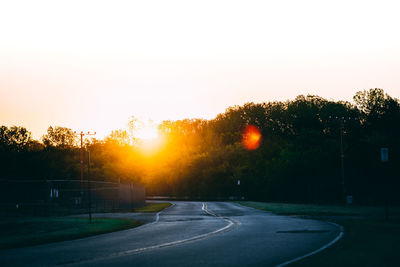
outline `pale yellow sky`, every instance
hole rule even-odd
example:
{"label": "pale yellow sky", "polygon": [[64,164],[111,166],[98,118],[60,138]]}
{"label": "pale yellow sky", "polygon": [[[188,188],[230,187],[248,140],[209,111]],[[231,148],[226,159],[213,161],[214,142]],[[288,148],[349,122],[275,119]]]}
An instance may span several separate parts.
{"label": "pale yellow sky", "polygon": [[400,4],[394,1],[185,1],[5,1],[0,3],[0,125],[25,125],[38,139],[50,125],[65,126],[77,131],[97,131],[100,138],[114,129],[125,127],[131,115],[156,121],[197,117],[212,118],[230,106],[251,101],[256,102],[292,99],[299,94],[316,94],[329,99],[350,101],[357,90],[379,87],[394,97],[400,98],[400,37],[398,33]]}

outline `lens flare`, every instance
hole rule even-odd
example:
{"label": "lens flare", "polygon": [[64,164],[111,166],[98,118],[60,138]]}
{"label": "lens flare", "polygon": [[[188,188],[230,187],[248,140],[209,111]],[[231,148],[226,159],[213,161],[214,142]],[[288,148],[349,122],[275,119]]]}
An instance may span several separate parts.
{"label": "lens flare", "polygon": [[253,150],[257,149],[260,145],[262,139],[262,135],[260,131],[256,126],[252,125],[247,125],[244,131],[242,140],[244,147],[248,150]]}

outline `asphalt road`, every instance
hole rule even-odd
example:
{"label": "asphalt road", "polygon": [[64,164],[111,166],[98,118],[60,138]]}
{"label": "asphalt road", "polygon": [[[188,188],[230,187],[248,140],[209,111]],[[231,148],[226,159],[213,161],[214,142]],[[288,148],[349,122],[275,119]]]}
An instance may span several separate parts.
{"label": "asphalt road", "polygon": [[[277,266],[288,261],[319,249],[329,243],[340,235],[341,230],[338,226],[325,222],[275,215],[227,202],[173,202],[174,205],[158,214],[152,214],[152,222],[137,228],[81,239],[31,247],[0,251],[0,266],[52,266],[56,265],[67,266],[225,266]],[[135,218],[139,218],[145,214],[130,214],[112,215]]]}

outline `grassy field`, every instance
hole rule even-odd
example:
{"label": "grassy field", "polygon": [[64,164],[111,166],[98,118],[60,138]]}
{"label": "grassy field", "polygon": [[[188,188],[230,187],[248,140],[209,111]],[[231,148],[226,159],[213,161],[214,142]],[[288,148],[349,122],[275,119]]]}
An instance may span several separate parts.
{"label": "grassy field", "polygon": [[331,247],[315,255],[290,265],[296,267],[337,266],[361,266],[365,267],[380,266],[400,266],[400,208],[390,208],[390,221],[384,221],[384,207],[336,206],[314,205],[284,204],[276,203],[247,202],[240,202],[240,204],[282,215],[292,215],[334,222],[344,226],[344,235],[342,239]]}
{"label": "grassy field", "polygon": [[87,218],[60,217],[17,217],[15,218],[10,218],[2,219],[0,223],[0,249],[19,247],[74,239],[110,232],[136,227],[142,224],[141,222],[132,220],[104,218],[94,218],[92,224],[89,224]]}
{"label": "grassy field", "polygon": [[[5,217],[0,219],[0,249],[14,248],[60,241],[70,240],[105,233],[141,226],[142,222],[133,220],[114,218],[93,218],[92,224],[89,224],[87,218],[68,217]],[[172,203],[148,203],[144,206],[133,211],[135,212],[158,212],[170,206]]]}
{"label": "grassy field", "polygon": [[134,209],[134,212],[158,212],[172,205],[173,204],[166,202],[158,203],[154,202],[152,203],[148,202],[150,203],[146,203],[146,205],[140,208]]}

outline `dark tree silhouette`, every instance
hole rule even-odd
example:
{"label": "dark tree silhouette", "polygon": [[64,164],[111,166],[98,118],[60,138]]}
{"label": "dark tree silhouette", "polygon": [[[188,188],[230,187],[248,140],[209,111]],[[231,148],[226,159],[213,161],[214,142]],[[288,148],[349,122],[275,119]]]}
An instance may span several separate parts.
{"label": "dark tree silhouette", "polygon": [[[116,130],[103,140],[86,140],[86,144],[91,151],[92,163],[91,171],[93,179],[105,181],[140,181],[146,185],[148,194],[196,198],[222,198],[243,197],[256,200],[325,203],[343,203],[343,198],[340,157],[341,139],[342,134],[346,185],[346,191],[354,196],[355,203],[382,203],[388,192],[384,190],[389,184],[392,189],[400,188],[399,179],[393,179],[400,171],[400,141],[398,137],[400,129],[400,101],[385,94],[384,90],[376,88],[357,92],[353,103],[327,100],[318,96],[309,95],[282,102],[250,103],[229,108],[212,120],[192,119],[162,122],[158,128],[163,142],[158,151],[150,156],[141,152],[139,142],[133,138],[138,122],[132,117],[127,130]],[[4,166],[1,173],[2,178],[13,179],[20,177],[47,179],[79,179],[79,151],[75,136],[71,129],[60,127],[49,127],[41,142],[32,139],[29,132],[23,127],[2,127],[0,129],[0,160]],[[243,138],[253,138],[243,132],[250,125],[256,127],[262,136],[255,149],[249,150],[243,144]],[[380,147],[389,147],[390,159],[383,174],[379,156]],[[393,201],[400,202],[400,194],[393,194]]]}

